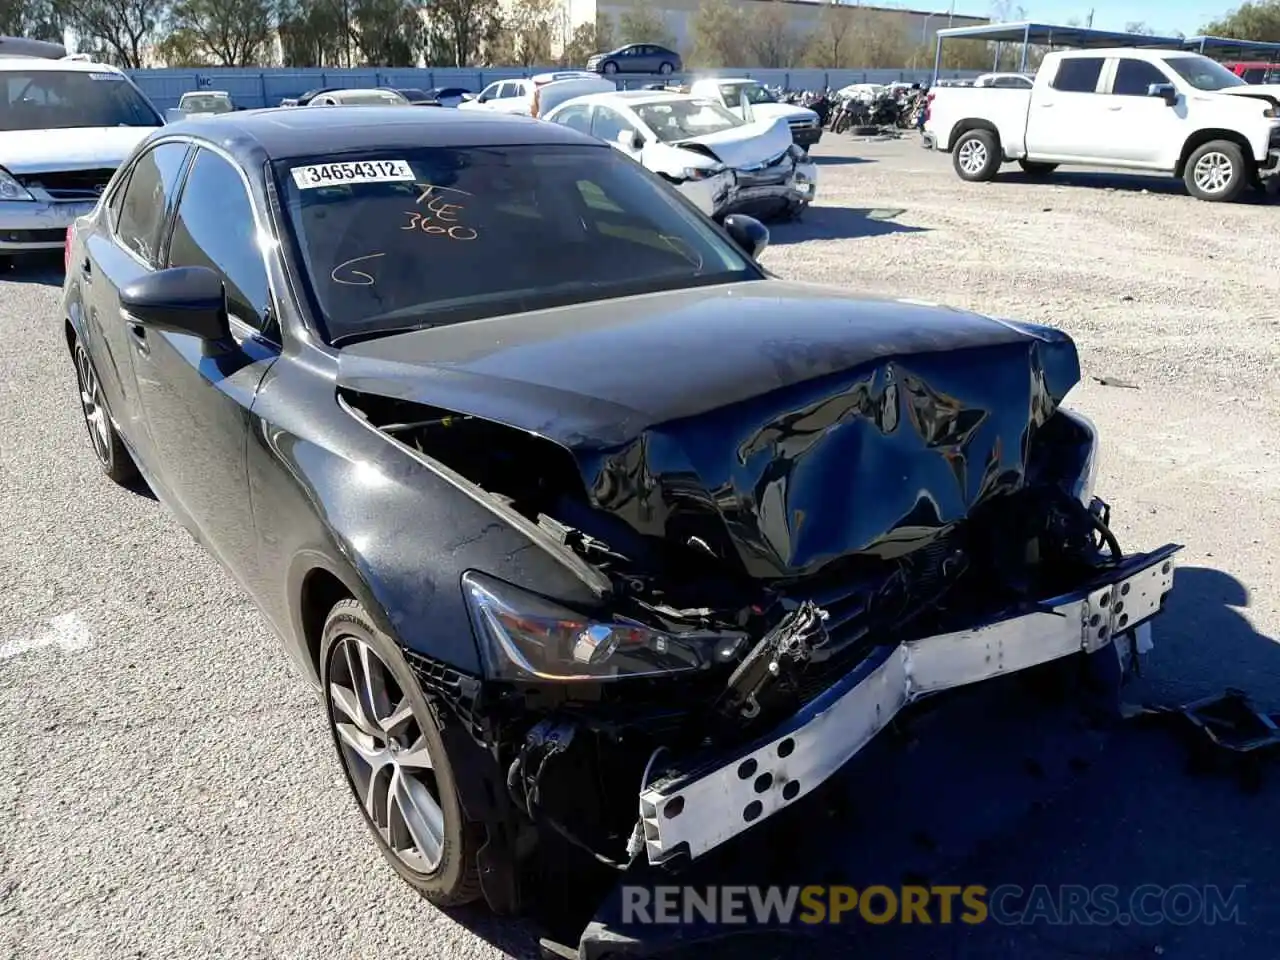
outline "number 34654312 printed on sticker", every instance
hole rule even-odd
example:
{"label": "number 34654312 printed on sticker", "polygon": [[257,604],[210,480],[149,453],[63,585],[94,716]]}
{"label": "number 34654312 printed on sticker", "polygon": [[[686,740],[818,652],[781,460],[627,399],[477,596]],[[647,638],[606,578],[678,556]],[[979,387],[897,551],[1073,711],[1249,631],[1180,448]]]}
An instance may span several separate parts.
{"label": "number 34654312 printed on sticker", "polygon": [[306,189],[347,184],[397,182],[407,182],[415,180],[415,175],[407,161],[396,159],[330,163],[307,165],[292,168],[290,172],[298,189]]}

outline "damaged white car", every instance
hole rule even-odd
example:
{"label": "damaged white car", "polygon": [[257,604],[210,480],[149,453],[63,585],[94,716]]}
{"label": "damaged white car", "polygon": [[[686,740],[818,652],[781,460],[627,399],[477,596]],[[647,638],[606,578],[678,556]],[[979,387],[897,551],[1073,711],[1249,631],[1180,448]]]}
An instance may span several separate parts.
{"label": "damaged white car", "polygon": [[791,130],[784,117],[746,122],[710,99],[661,91],[622,91],[575,98],[548,112],[543,119],[597,136],[669,181],[706,214],[718,219],[736,211],[762,217],[798,217],[816,197],[817,166],[793,140]]}

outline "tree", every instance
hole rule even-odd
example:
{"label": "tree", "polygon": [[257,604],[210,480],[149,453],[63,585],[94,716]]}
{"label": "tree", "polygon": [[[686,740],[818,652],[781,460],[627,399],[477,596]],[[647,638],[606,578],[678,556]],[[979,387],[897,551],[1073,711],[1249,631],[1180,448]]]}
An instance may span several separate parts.
{"label": "tree", "polygon": [[187,30],[181,28],[169,31],[156,46],[157,59],[166,67],[203,67],[211,65],[200,38]]}
{"label": "tree", "polygon": [[598,33],[596,23],[580,23],[573,31],[564,45],[560,60],[565,65],[585,65],[590,56],[607,48],[598,42]]}
{"label": "tree", "polygon": [[1143,21],[1133,21],[1125,23],[1124,32],[1131,34],[1143,36],[1154,36],[1156,32]]}
{"label": "tree", "polygon": [[170,7],[168,0],[55,0],[54,12],[76,35],[81,49],[125,69],[138,69],[142,67],[149,48],[167,22]]}
{"label": "tree", "polygon": [[688,58],[689,65],[704,68],[738,67],[750,63],[747,20],[742,8],[726,0],[702,0],[690,21],[689,31],[692,49]]}
{"label": "tree", "polygon": [[1013,0],[993,0],[992,5],[993,22],[1016,22],[1026,20],[1027,16],[1025,7],[1019,5]]}
{"label": "tree", "polygon": [[649,43],[669,48],[675,47],[675,39],[667,29],[662,17],[657,8],[648,0],[635,0],[629,8],[619,16],[618,27],[619,39],[622,44],[637,43]]}
{"label": "tree", "polygon": [[559,7],[557,0],[514,0],[504,26],[509,38],[511,60],[523,66],[549,63],[552,58],[551,47],[556,30]]}
{"label": "tree", "polygon": [[290,0],[289,6],[280,10],[279,29],[283,65],[296,67],[349,66],[351,62],[350,8],[346,0]]}
{"label": "tree", "polygon": [[497,45],[501,38],[502,22],[496,0],[435,0],[431,6],[425,32],[425,53],[428,64],[460,67],[472,65],[481,55]]}
{"label": "tree", "polygon": [[61,18],[50,0],[0,0],[0,35],[58,42],[63,42],[63,27]]}
{"label": "tree", "polygon": [[1262,42],[1280,42],[1280,0],[1251,0],[1201,29],[1202,34]]}
{"label": "tree", "polygon": [[172,30],[159,46],[167,63],[175,66],[174,57],[220,66],[236,67],[261,64],[272,53],[271,46],[277,22],[277,13],[272,0],[178,0],[172,11]]}
{"label": "tree", "polygon": [[778,0],[765,0],[753,4],[754,8],[748,15],[748,43],[752,56],[751,62],[761,67],[774,69],[793,66],[801,46],[791,26],[790,15],[786,6]]}
{"label": "tree", "polygon": [[848,59],[856,65],[868,68],[901,67],[907,63],[912,46],[899,18],[892,13],[864,8],[855,8],[849,11],[852,19]]}
{"label": "tree", "polygon": [[418,0],[352,0],[352,34],[363,64],[371,66],[416,66],[421,41],[423,24]]}
{"label": "tree", "polygon": [[852,21],[847,7],[836,0],[827,0],[820,14],[818,25],[811,37],[805,58],[811,66],[827,69],[842,69],[850,65],[846,54]]}

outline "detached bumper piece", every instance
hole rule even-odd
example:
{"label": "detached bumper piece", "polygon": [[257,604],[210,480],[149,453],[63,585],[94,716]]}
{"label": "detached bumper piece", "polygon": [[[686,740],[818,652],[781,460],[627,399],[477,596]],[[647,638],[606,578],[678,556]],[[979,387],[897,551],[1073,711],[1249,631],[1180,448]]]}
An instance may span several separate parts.
{"label": "detached bumper piece", "polygon": [[852,671],[774,731],[728,758],[664,775],[640,794],[641,826],[648,862],[656,866],[680,857],[698,858],[813,790],[839,770],[907,705],[928,695],[1029,668],[1075,654],[1096,652],[1111,643],[1115,636],[1129,634],[1160,611],[1173,582],[1173,554],[1181,548],[1172,544],[1153,553],[1128,558],[1082,591],[1044,601],[1035,611],[959,632],[936,635],[877,649]]}

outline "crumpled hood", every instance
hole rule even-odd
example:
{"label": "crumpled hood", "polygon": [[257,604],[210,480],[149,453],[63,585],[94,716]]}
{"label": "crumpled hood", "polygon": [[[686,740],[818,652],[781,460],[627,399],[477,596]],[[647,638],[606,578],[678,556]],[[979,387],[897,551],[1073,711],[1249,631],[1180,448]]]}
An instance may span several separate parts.
{"label": "crumpled hood", "polygon": [[0,167],[14,173],[25,173],[118,167],[132,152],[138,143],[158,128],[135,126],[112,126],[114,127],[8,131],[0,132]]}
{"label": "crumpled hood", "polygon": [[751,104],[751,112],[754,119],[758,121],[763,120],[782,119],[788,121],[797,121],[801,120],[815,123],[819,120],[816,112],[807,108],[795,105],[773,102],[775,103],[759,103]]}
{"label": "crumpled hood", "polygon": [[762,120],[681,141],[674,146],[692,143],[702,144],[710,148],[723,163],[734,168],[750,167],[771,162],[786,152],[792,146],[793,140],[788,124],[781,117],[770,120]]}
{"label": "crumpled hood", "polygon": [[339,388],[415,401],[537,433],[572,453],[592,504],[623,519],[642,534],[663,537],[674,517],[689,510],[718,514],[748,573],[766,579],[810,574],[834,558],[861,551],[902,552],[902,539],[961,520],[975,505],[1022,486],[1030,437],[1080,377],[1075,346],[1064,333],[919,303],[853,298],[836,289],[766,280],[650,295],[459,324],[356,343],[340,351]]}

